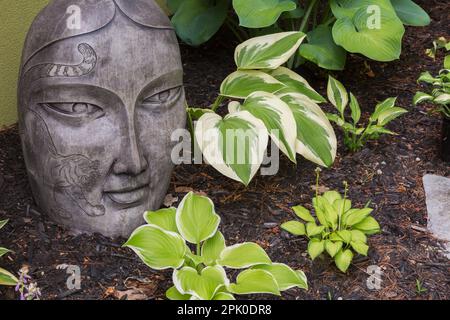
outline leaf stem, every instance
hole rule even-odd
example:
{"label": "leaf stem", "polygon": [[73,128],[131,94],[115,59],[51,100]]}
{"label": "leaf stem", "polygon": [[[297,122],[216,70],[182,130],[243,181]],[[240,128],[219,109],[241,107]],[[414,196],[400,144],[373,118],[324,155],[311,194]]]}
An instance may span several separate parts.
{"label": "leaf stem", "polygon": [[211,107],[211,110],[215,112],[216,112],[218,108],[219,108],[221,103],[222,103],[225,98],[224,96],[220,95],[216,98],[216,99]]}

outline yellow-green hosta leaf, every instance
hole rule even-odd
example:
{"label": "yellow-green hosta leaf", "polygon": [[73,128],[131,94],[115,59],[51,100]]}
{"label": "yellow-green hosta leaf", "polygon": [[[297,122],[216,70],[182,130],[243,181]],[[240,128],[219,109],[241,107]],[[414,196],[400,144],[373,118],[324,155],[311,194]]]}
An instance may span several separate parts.
{"label": "yellow-green hosta leaf", "polygon": [[428,14],[418,5],[411,0],[391,0],[391,2],[396,11],[397,15],[405,25],[412,26],[426,26],[430,24],[431,20]]}
{"label": "yellow-green hosta leaf", "polygon": [[349,244],[352,240],[352,235],[350,231],[348,230],[339,230],[341,231],[337,231],[336,234],[344,243]]}
{"label": "yellow-green hosta leaf", "polygon": [[313,260],[323,253],[325,249],[325,241],[314,238],[313,238],[309,241],[308,246],[308,252],[312,260]]}
{"label": "yellow-green hosta leaf", "polygon": [[0,285],[7,286],[13,286],[17,284],[19,280],[11,273],[8,271],[2,268],[0,268]]}
{"label": "yellow-green hosta leaf", "polygon": [[4,220],[0,221],[0,229],[1,229],[8,223],[8,219],[6,220]]}
{"label": "yellow-green hosta leaf", "polygon": [[248,40],[236,47],[235,54],[235,62],[239,70],[250,69],[275,69],[287,62],[292,55],[296,52],[305,37],[305,34],[301,32],[281,32],[253,38]]}
{"label": "yellow-green hosta leaf", "polygon": [[367,256],[369,247],[368,246],[367,244],[361,241],[351,241],[350,243],[353,249],[358,253],[362,255]]}
{"label": "yellow-green hosta leaf", "polygon": [[263,270],[267,271],[272,274],[276,281],[278,285],[280,291],[284,291],[296,287],[304,289],[308,289],[307,279],[305,274],[301,271],[295,271],[285,264],[279,263],[274,263],[270,265],[261,265],[255,266],[251,269]]}
{"label": "yellow-green hosta leaf", "polygon": [[177,233],[166,231],[155,225],[145,225],[136,229],[132,234],[124,246],[131,248],[140,258],[143,262],[151,268],[158,270],[161,270],[171,268],[176,269],[183,265],[186,251],[186,245],[184,239]]}
{"label": "yellow-green hosta leaf", "polygon": [[295,150],[296,146],[297,130],[296,122],[288,105],[276,96],[270,93],[259,91],[257,91],[248,96],[242,105],[237,106],[236,111],[247,111],[255,117],[263,122],[273,141],[280,149],[292,162],[296,163],[296,154]]}
{"label": "yellow-green hosta leaf", "polygon": [[343,114],[347,105],[348,105],[349,99],[347,90],[345,88],[341,82],[331,76],[329,76],[328,84],[327,89],[327,94],[328,98],[330,101],[336,108],[341,114]]}
{"label": "yellow-green hosta leaf", "polygon": [[[444,59],[444,68],[448,70],[449,68],[450,70],[450,55],[447,55]],[[446,47],[448,46],[450,47],[450,43],[450,42],[449,42]],[[449,48],[448,47],[447,51],[450,50],[450,48]]]}
{"label": "yellow-green hosta leaf", "polygon": [[246,294],[267,293],[276,295],[280,296],[280,290],[276,281],[273,275],[267,271],[261,270],[250,269],[242,272],[238,275],[236,280],[236,284],[230,284],[228,288],[231,293],[238,294]]}
{"label": "yellow-green hosta leaf", "polygon": [[391,97],[381,102],[376,105],[374,113],[371,115],[370,120],[371,121],[373,121],[377,120],[381,113],[382,113],[390,109],[395,107],[395,105],[397,98],[395,97]]}
{"label": "yellow-green hosta leaf", "polygon": [[352,202],[348,199],[338,199],[333,202],[333,206],[336,211],[339,215],[344,214],[349,210],[351,209]]}
{"label": "yellow-green hosta leaf", "polygon": [[339,270],[340,270],[345,273],[350,265],[353,258],[353,254],[351,250],[347,249],[346,250],[342,250],[336,254],[335,258],[334,256],[335,263]]}
{"label": "yellow-green hosta leaf", "polygon": [[199,273],[194,268],[188,267],[184,267],[181,269],[173,271],[173,282],[178,292],[184,295],[191,295],[200,300],[212,300],[220,288],[228,286],[229,282],[225,270],[220,266],[207,266]]}
{"label": "yellow-green hosta leaf", "polygon": [[230,178],[248,185],[258,170],[261,165],[268,142],[268,133],[263,122],[255,117],[247,111],[240,111],[228,115],[223,118],[216,114],[205,114],[199,120],[195,129],[195,138],[204,157],[208,163],[221,173]]}
{"label": "yellow-green hosta leaf", "polygon": [[229,301],[235,300],[234,296],[230,293],[226,292],[218,292],[214,297],[212,300],[216,300]]}
{"label": "yellow-green hosta leaf", "polygon": [[284,230],[294,235],[299,236],[306,235],[306,231],[305,226],[304,224],[297,221],[289,221],[287,222],[282,224],[281,227]]}
{"label": "yellow-green hosta leaf", "polygon": [[212,237],[216,234],[220,221],[220,217],[216,214],[213,202],[208,197],[197,195],[190,191],[183,199],[177,209],[176,214],[176,222],[178,230],[185,240],[194,244],[198,244]]}
{"label": "yellow-green hosta leaf", "polygon": [[294,1],[286,0],[233,0],[233,6],[235,11],[239,18],[240,25],[249,28],[261,28],[268,27],[276,23],[278,19],[283,12],[291,11],[296,9],[296,4]]}
{"label": "yellow-green hosta leaf", "polygon": [[393,120],[408,112],[407,110],[399,107],[394,107],[389,109],[382,112],[378,117],[378,125],[380,126],[384,126],[386,125]]}
{"label": "yellow-green hosta leaf", "polygon": [[222,83],[220,88],[220,92],[222,96],[241,99],[245,99],[252,93],[256,91],[262,91],[272,93],[274,93],[286,87],[285,85],[265,72],[253,70],[240,70],[229,75]]}
{"label": "yellow-green hosta leaf", "polygon": [[352,209],[347,211],[343,216],[342,220],[344,225],[348,226],[352,226],[359,223],[365,219],[366,217],[370,215],[373,210],[374,209],[368,208],[364,208],[362,209]]}
{"label": "yellow-green hosta leaf", "polygon": [[390,61],[400,58],[402,40],[405,30],[402,21],[398,18],[396,13],[389,0],[379,0],[375,1],[363,0],[330,0],[330,4],[333,12],[337,19],[333,27],[333,37],[336,43],[352,53],[360,53],[374,60],[381,61]]}
{"label": "yellow-green hosta leaf", "polygon": [[380,227],[378,223],[373,217],[369,216],[364,219],[364,220],[357,224],[353,226],[353,228],[359,230],[368,235],[370,235],[375,234],[380,232]]}
{"label": "yellow-green hosta leaf", "polygon": [[336,200],[341,200],[342,198],[342,197],[339,192],[335,191],[325,191],[327,192],[323,193],[322,197],[327,200],[330,205],[333,205]]}
{"label": "yellow-green hosta leaf", "polygon": [[339,241],[335,241],[327,240],[325,242],[325,249],[332,258],[340,251],[343,245],[343,242]]}
{"label": "yellow-green hosta leaf", "polygon": [[329,167],[333,164],[336,156],[337,146],[337,140],[333,129],[325,114],[319,106],[303,94],[293,93],[286,93],[278,95],[290,108],[294,116],[297,126],[297,133],[296,152],[303,156],[308,160],[322,166]]}
{"label": "yellow-green hosta leaf", "polygon": [[350,230],[350,231],[352,235],[352,241],[357,241],[366,243],[367,241],[367,237],[362,231],[358,230]]}
{"label": "yellow-green hosta leaf", "polygon": [[202,246],[201,253],[202,257],[204,261],[207,265],[212,265],[216,264],[216,262],[220,257],[221,252],[226,248],[226,245],[224,237],[220,231],[217,231],[215,235],[204,242]]}
{"label": "yellow-green hosta leaf", "polygon": [[292,207],[292,208],[296,215],[301,219],[307,222],[315,222],[315,220],[313,216],[311,214],[309,210],[304,207],[300,205]]}
{"label": "yellow-green hosta leaf", "polygon": [[1,257],[7,253],[12,251],[10,251],[10,250],[6,248],[0,247],[0,257]]}
{"label": "yellow-green hosta leaf", "polygon": [[315,222],[310,222],[306,224],[306,232],[309,238],[320,234],[323,232],[325,227],[323,226],[317,226]]}
{"label": "yellow-green hosta leaf", "polygon": [[191,295],[185,294],[181,294],[177,289],[175,286],[173,286],[166,291],[166,296],[169,300],[178,301],[189,300],[191,299]]}
{"label": "yellow-green hosta leaf", "polygon": [[144,219],[148,224],[152,224],[158,226],[164,230],[173,232],[178,233],[178,230],[176,224],[176,208],[172,207],[173,208],[167,208],[161,209],[157,211],[148,211],[144,213]]}
{"label": "yellow-green hosta leaf", "polygon": [[326,100],[318,93],[314,90],[306,80],[298,74],[291,70],[285,67],[280,67],[272,71],[269,71],[269,74],[277,80],[284,84],[287,87],[281,90],[284,93],[292,92],[293,93],[300,93],[306,96],[315,102],[318,103],[326,102]]}
{"label": "yellow-green hosta leaf", "polygon": [[265,251],[258,244],[250,242],[246,242],[248,243],[237,244],[226,248],[221,252],[220,259],[218,262],[220,265],[225,266],[230,268],[239,269],[247,268],[255,265],[264,264],[271,264],[271,260]]}

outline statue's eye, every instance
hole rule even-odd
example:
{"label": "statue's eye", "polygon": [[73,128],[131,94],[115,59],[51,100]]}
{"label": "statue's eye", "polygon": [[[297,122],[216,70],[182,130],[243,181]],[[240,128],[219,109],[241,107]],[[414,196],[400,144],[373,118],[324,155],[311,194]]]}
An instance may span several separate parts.
{"label": "statue's eye", "polygon": [[157,105],[162,104],[169,102],[174,97],[178,96],[178,95],[181,91],[182,87],[180,86],[181,87],[176,87],[171,89],[160,92],[152,96],[148,97],[143,100],[143,104],[153,105]]}
{"label": "statue's eye", "polygon": [[41,105],[59,113],[71,116],[79,116],[77,117],[86,116],[90,116],[104,111],[101,108],[93,104],[87,103],[45,103]]}

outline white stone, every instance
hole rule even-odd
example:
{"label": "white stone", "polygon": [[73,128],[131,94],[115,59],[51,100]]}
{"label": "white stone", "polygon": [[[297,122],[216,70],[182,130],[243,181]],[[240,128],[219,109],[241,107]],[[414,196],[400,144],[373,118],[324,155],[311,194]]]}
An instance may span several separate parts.
{"label": "white stone", "polygon": [[424,175],[423,180],[426,196],[426,202],[428,214],[428,229],[439,239],[447,242],[446,246],[447,250],[446,256],[450,259],[450,179],[435,175]]}

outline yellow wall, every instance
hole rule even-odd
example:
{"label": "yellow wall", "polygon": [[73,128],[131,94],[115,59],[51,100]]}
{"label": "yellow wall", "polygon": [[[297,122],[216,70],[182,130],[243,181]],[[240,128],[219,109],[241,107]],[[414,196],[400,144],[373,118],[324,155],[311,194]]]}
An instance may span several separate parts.
{"label": "yellow wall", "polygon": [[34,18],[37,14],[48,2],[48,0],[0,0],[0,95],[0,128],[3,126],[13,124],[17,119],[16,89],[21,53],[26,33]]}

